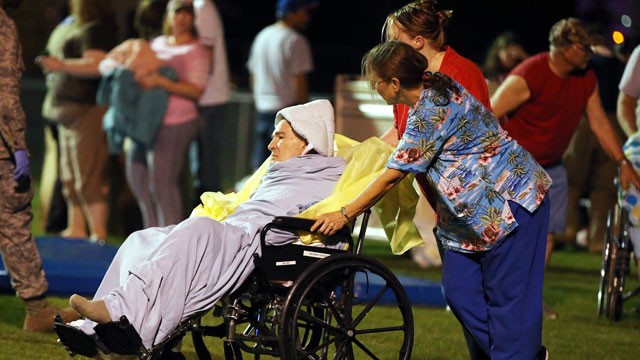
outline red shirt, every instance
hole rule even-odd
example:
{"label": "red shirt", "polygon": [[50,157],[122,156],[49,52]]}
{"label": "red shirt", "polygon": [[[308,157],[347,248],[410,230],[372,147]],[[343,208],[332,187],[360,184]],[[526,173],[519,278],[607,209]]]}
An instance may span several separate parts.
{"label": "red shirt", "polygon": [[[491,109],[489,94],[484,76],[479,68],[470,60],[460,55],[450,46],[445,46],[445,54],[440,67],[439,72],[447,75],[463,86],[466,89],[488,109]],[[402,104],[397,104],[393,106],[394,118],[394,125],[398,131],[398,137],[401,138],[405,130],[410,106]]]}
{"label": "red shirt", "polygon": [[549,52],[544,52],[529,58],[512,70],[510,74],[520,76],[526,81],[530,94],[530,98],[509,115],[508,120],[503,126],[516,141],[531,153],[536,160],[543,166],[550,166],[559,163],[585,110],[588,99],[593,94],[596,84],[596,78],[593,70],[589,70],[562,78],[553,73],[549,65]]}

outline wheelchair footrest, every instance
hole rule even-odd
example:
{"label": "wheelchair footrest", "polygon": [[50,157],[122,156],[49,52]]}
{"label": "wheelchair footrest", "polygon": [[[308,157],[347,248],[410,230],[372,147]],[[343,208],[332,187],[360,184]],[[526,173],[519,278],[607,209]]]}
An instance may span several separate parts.
{"label": "wheelchair footrest", "polygon": [[96,325],[94,329],[97,335],[108,349],[112,352],[123,355],[136,355],[147,351],[142,344],[142,341],[139,335],[135,329],[129,322],[126,316],[122,316],[119,321]]}
{"label": "wheelchair footrest", "polygon": [[65,324],[60,316],[56,316],[54,324],[54,329],[60,341],[65,347],[71,356],[80,355],[87,357],[93,357],[97,355],[97,351],[98,345],[94,336],[91,336],[85,333],[76,327]]}

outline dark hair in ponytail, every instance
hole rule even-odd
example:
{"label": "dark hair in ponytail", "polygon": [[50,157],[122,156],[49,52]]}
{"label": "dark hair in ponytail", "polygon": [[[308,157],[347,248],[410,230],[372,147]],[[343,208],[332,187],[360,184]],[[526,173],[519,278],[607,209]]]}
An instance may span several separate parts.
{"label": "dark hair in ponytail", "polygon": [[452,91],[459,93],[451,78],[438,72],[434,73],[425,70],[428,66],[428,61],[425,56],[414,49],[409,45],[396,41],[389,41],[380,44],[373,48],[363,57],[362,64],[362,74],[365,79],[370,79],[375,76],[383,80],[389,80],[395,77],[400,83],[401,87],[408,89],[412,89],[420,87],[434,91],[435,95],[434,99],[437,99],[436,105],[444,106],[448,103]]}
{"label": "dark hair in ponytail", "polygon": [[417,0],[388,15],[383,28],[383,34],[386,38],[390,26],[394,24],[399,27],[402,31],[414,37],[419,35],[429,40],[432,46],[438,50],[442,50],[446,43],[446,36],[445,29],[453,14],[452,10],[436,10],[437,0]]}

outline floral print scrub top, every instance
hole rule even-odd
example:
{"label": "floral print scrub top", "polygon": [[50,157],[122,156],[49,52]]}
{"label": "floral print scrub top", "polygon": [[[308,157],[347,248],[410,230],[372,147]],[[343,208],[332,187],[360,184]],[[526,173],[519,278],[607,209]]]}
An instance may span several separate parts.
{"label": "floral print scrub top", "polygon": [[461,86],[454,82],[459,94],[450,91],[448,99],[439,98],[431,89],[424,89],[418,102],[410,111],[406,130],[396,149],[389,159],[386,167],[412,173],[425,173],[430,187],[429,196],[437,214],[437,234],[445,248],[463,252],[488,251],[518,226],[507,201],[514,201],[532,213],[539,206],[551,184],[551,179],[534,158],[501,128],[493,113],[489,111]]}

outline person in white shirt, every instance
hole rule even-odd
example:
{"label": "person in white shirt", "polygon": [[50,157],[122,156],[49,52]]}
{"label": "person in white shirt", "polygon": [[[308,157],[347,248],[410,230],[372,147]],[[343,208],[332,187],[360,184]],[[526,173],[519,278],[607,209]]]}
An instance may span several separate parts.
{"label": "person in white shirt", "polygon": [[313,63],[310,46],[307,40],[300,32],[307,28],[310,18],[309,10],[318,4],[317,0],[279,0],[276,7],[277,22],[263,29],[256,37],[252,45],[247,65],[250,74],[256,110],[255,136],[251,160],[251,166],[256,169],[269,155],[266,148],[273,130],[273,121],[278,110],[285,107],[306,102],[309,98],[307,80],[306,75],[313,70]]}

